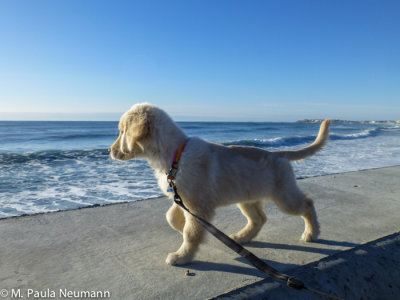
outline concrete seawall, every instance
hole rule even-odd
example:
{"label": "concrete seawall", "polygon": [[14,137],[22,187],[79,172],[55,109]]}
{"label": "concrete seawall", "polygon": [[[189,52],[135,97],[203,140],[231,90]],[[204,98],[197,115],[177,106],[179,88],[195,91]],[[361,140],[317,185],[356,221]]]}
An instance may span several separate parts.
{"label": "concrete seawall", "polygon": [[[75,292],[103,292],[104,299],[203,299],[207,298],[236,299],[252,298],[257,299],[314,299],[305,291],[294,291],[267,278],[210,235],[206,240],[193,263],[183,267],[172,267],[165,264],[166,255],[180,247],[181,235],[168,227],[164,214],[172,203],[166,197],[149,200],[0,220],[0,297],[7,299],[17,298],[18,294],[26,299],[34,299],[34,292],[43,293],[40,299],[63,298],[59,289]],[[299,241],[304,227],[302,218],[281,214],[271,202],[266,204],[268,221],[256,239],[245,247],[279,270],[298,277],[311,287],[322,290],[347,299],[391,299],[400,294],[400,236],[400,166],[385,168],[316,177],[299,180],[300,188],[314,199],[321,226],[321,235],[319,240],[313,243],[304,243]],[[246,221],[237,208],[233,206],[220,209],[212,223],[227,234],[235,232],[245,225]],[[188,268],[191,276],[184,276]]]}

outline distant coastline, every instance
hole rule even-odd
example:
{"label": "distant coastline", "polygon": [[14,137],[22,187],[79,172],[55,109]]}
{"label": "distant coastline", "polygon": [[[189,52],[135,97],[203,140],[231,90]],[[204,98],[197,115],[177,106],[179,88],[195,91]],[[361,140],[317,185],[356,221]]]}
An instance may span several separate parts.
{"label": "distant coastline", "polygon": [[[378,121],[374,120],[366,121],[357,121],[343,120],[335,119],[330,121],[333,123],[352,124],[400,124],[400,120],[396,121],[392,120],[382,120]],[[305,120],[299,120],[295,122],[297,123],[320,123],[324,120],[322,119],[303,119]]]}

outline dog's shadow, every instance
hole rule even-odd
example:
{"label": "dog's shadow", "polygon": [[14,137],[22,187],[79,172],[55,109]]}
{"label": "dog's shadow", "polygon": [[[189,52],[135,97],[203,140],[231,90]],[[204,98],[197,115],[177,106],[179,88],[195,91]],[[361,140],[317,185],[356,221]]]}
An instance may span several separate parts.
{"label": "dog's shadow", "polygon": [[[326,255],[332,255],[343,250],[337,248],[338,247],[352,248],[360,245],[344,241],[339,241],[320,239],[312,243],[307,244],[307,246],[282,244],[257,241],[253,241],[245,245],[251,252],[251,248],[260,248],[286,250],[307,252],[314,253],[318,253]],[[197,271],[217,271],[221,272],[239,274],[258,277],[265,277],[265,274],[254,267],[245,259],[241,257],[234,257],[235,254],[232,254],[232,259],[246,265],[244,266],[240,266],[232,264],[201,261],[195,261],[190,264],[190,269]],[[288,270],[299,266],[296,264],[290,264],[262,259],[265,263],[278,270]],[[336,247],[335,249],[315,247],[320,244]],[[227,253],[231,250],[227,249]]]}

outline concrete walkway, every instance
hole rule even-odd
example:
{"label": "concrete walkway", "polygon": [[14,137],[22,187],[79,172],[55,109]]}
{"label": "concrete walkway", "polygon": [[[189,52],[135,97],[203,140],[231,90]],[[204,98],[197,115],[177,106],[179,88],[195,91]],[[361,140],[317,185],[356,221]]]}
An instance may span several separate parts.
{"label": "concrete walkway", "polygon": [[[166,197],[142,201],[0,220],[0,298],[16,299],[18,295],[30,300],[41,291],[40,299],[89,299],[89,293],[94,292],[106,299],[202,299],[216,297],[237,299],[252,298],[257,299],[310,298],[306,291],[297,292],[269,280],[210,235],[200,249],[195,262],[184,267],[171,267],[164,263],[167,254],[176,250],[181,242],[181,236],[167,225],[165,214],[171,203]],[[304,227],[302,218],[281,214],[272,203],[266,203],[268,221],[257,238],[245,247],[279,270],[299,277],[309,285],[348,299],[373,297],[380,294],[380,299],[391,299],[400,293],[400,246],[400,216],[400,166],[393,167],[317,177],[299,180],[300,187],[314,199],[321,226],[321,237],[316,243],[304,243],[299,241]],[[213,223],[228,235],[238,230],[247,222],[235,206],[219,209]],[[186,269],[190,269],[190,276],[185,276]],[[387,272],[397,276],[383,276]],[[362,288],[365,281],[370,288]],[[72,297],[64,297],[68,291]],[[375,293],[371,295],[371,286]]]}

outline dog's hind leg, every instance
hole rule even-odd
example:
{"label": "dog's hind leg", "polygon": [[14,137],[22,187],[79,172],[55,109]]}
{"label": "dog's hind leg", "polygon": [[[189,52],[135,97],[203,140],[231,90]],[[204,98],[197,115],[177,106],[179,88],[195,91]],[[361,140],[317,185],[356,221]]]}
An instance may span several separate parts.
{"label": "dog's hind leg", "polygon": [[174,229],[182,233],[185,223],[185,218],[184,213],[180,207],[174,203],[173,204],[166,214],[166,218],[170,226]]}
{"label": "dog's hind leg", "polygon": [[[183,230],[183,242],[180,248],[175,252],[169,254],[166,260],[166,263],[172,265],[181,265],[189,262],[193,259],[195,254],[198,249],[199,245],[202,241],[204,236],[205,230],[192,216],[185,212],[185,219],[186,219]],[[206,220],[209,219],[204,215],[192,212]]]}
{"label": "dog's hind leg", "polygon": [[305,229],[303,234],[301,240],[308,242],[317,239],[320,232],[319,225],[313,202],[311,199],[304,195],[298,187],[296,181],[291,165],[287,160],[281,159],[276,161],[276,174],[274,190],[272,194],[272,199],[281,211],[288,214],[293,215],[301,216],[305,222]]}
{"label": "dog's hind leg", "polygon": [[233,240],[239,243],[244,243],[248,242],[254,238],[259,232],[264,224],[266,223],[267,219],[266,215],[264,211],[264,204],[261,200],[257,202],[253,202],[241,203],[237,204],[241,211],[243,215],[247,218],[248,222],[246,226],[237,233],[230,236]]}
{"label": "dog's hind leg", "polygon": [[302,235],[301,240],[307,242],[309,242],[317,239],[320,232],[316,213],[312,199],[309,198],[302,193],[296,186],[288,192],[286,191],[281,192],[278,197],[275,195],[273,200],[281,211],[288,214],[293,215],[300,215],[305,222],[305,229]]}
{"label": "dog's hind leg", "polygon": [[301,216],[305,222],[305,230],[301,238],[301,240],[306,241],[304,242],[309,242],[317,239],[320,232],[319,225],[314,205],[312,199],[311,199],[304,195],[306,204],[306,209],[302,214]]}

